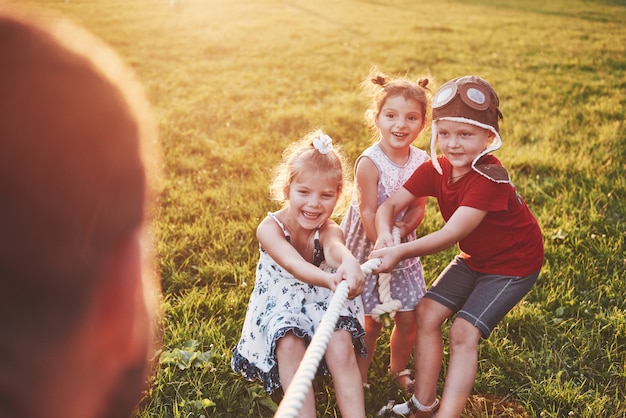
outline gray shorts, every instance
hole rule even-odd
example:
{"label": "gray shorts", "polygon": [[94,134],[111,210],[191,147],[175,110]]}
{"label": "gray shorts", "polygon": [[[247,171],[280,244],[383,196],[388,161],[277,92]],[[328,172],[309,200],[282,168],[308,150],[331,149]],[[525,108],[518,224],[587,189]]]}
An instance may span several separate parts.
{"label": "gray shorts", "polygon": [[460,317],[468,321],[480,330],[484,338],[488,337],[493,329],[504,317],[530,290],[539,276],[539,271],[528,276],[506,276],[494,274],[479,273],[469,268],[461,256],[456,256],[454,260],[446,267],[423,297],[434,300],[450,309]]}

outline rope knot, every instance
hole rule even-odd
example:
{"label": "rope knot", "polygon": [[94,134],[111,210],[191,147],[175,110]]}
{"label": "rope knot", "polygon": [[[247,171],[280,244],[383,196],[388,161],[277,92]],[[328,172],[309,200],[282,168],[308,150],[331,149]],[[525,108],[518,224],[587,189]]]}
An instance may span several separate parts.
{"label": "rope knot", "polygon": [[[402,304],[400,300],[392,298],[390,285],[391,277],[391,273],[380,273],[378,279],[378,285],[380,304],[378,304],[372,309],[371,316],[376,322],[382,323],[387,328],[392,327],[392,321],[395,316],[396,312],[402,308]],[[399,229],[394,226],[392,233],[395,245],[399,244],[401,239]]]}

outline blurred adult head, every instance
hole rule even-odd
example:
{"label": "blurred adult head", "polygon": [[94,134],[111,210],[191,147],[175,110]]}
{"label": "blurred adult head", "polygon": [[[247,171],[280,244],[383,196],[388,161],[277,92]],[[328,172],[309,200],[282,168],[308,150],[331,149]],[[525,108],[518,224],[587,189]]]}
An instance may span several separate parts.
{"label": "blurred adult head", "polygon": [[143,91],[115,54],[98,40],[68,22],[38,20],[32,16],[0,13],[0,417],[120,417],[129,416],[140,398],[148,372],[148,361],[155,344],[157,300],[160,292],[152,268],[148,231],[155,174],[155,161],[149,150],[156,142],[156,133]]}

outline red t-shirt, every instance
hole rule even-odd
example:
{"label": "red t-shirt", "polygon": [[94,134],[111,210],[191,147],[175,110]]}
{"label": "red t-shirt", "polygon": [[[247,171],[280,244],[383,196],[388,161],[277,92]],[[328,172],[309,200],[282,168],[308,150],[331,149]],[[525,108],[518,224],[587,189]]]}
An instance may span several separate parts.
{"label": "red t-shirt", "polygon": [[[477,227],[458,243],[462,256],[470,268],[477,272],[513,276],[525,276],[539,271],[543,264],[544,258],[543,238],[540,228],[534,216],[510,183],[496,183],[473,170],[452,184],[448,184],[452,165],[443,157],[437,158],[443,170],[443,175],[439,174],[431,164],[422,164],[404,184],[404,188],[417,197],[430,196],[436,197],[443,219],[447,222],[458,207],[465,206],[487,211],[487,215]],[[487,155],[481,159],[480,164],[502,164],[495,156]]]}

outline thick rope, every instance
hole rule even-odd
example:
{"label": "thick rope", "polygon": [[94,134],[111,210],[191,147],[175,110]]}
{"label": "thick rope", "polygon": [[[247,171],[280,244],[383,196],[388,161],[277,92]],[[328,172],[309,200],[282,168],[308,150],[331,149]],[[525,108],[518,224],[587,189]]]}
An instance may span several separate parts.
{"label": "thick rope", "polygon": [[[297,417],[313,379],[317,371],[319,363],[325,352],[328,344],[332,336],[341,311],[346,301],[349,289],[346,281],[342,281],[337,287],[317,330],[314,335],[292,380],[286,391],[277,411],[273,418],[290,418]],[[371,274],[374,269],[380,265],[381,259],[370,259],[360,266],[362,271],[365,275]]]}
{"label": "thick rope", "polygon": [[[396,312],[402,308],[402,301],[392,298],[390,285],[391,273],[380,273],[378,279],[380,304],[375,305],[371,312],[371,316],[376,322],[383,323],[385,327],[392,327],[392,320],[395,316]],[[392,233],[395,246],[399,244],[401,239],[399,229],[394,226]]]}

